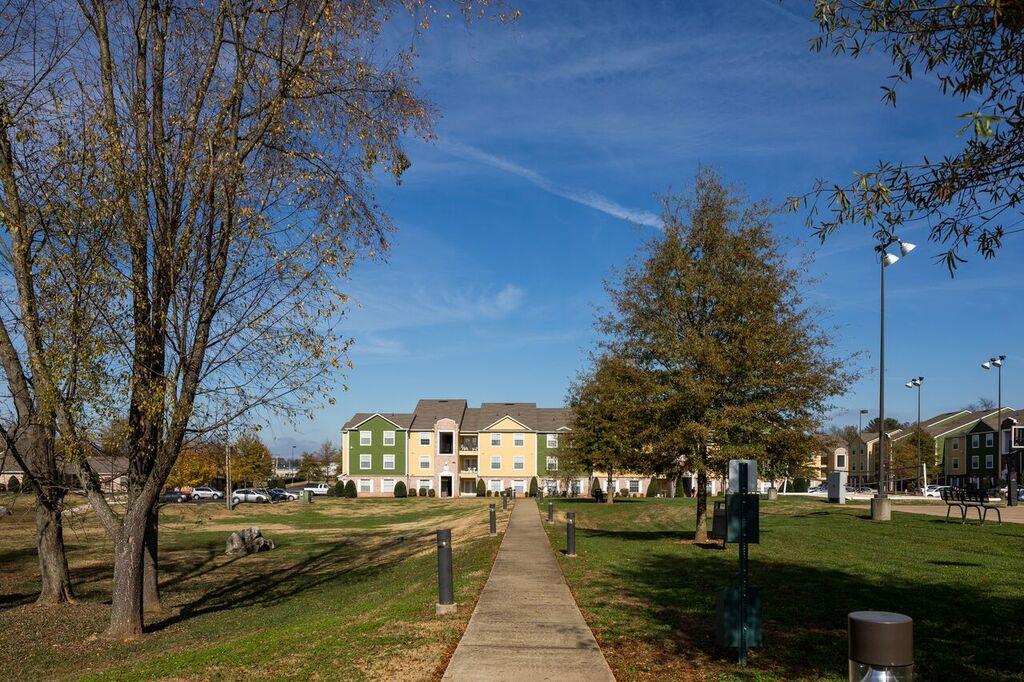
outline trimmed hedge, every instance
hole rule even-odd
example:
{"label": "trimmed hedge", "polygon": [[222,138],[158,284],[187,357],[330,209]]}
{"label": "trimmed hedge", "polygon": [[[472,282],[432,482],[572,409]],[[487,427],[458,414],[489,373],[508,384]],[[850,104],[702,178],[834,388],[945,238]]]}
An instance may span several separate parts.
{"label": "trimmed hedge", "polygon": [[418,495],[418,491],[416,487],[411,487],[408,492],[410,497],[415,497]]}
{"label": "trimmed hedge", "polygon": [[7,487],[8,491],[13,493],[17,493],[21,491],[21,486],[20,481],[17,476],[11,476],[8,482]]}
{"label": "trimmed hedge", "polygon": [[419,496],[423,497],[427,497],[428,495],[428,490],[426,487],[423,487],[419,488]]}
{"label": "trimmed hedge", "polygon": [[478,479],[476,486],[476,495],[479,497],[484,497],[487,493],[485,482],[481,479]]}
{"label": "trimmed hedge", "polygon": [[793,479],[792,486],[792,492],[800,493],[804,493],[808,492],[809,486],[809,479],[801,477],[797,477]]}
{"label": "trimmed hedge", "polygon": [[398,481],[395,485],[393,494],[395,498],[404,498],[408,497],[408,493],[406,485],[403,481]]}
{"label": "trimmed hedge", "polygon": [[657,479],[652,479],[649,484],[647,489],[646,496],[649,497],[656,497],[661,492],[660,488],[660,484]]}
{"label": "trimmed hedge", "polygon": [[428,491],[428,496],[432,498],[436,497],[436,493],[435,489],[431,488]]}
{"label": "trimmed hedge", "polygon": [[536,498],[538,493],[538,480],[536,476],[531,478],[529,486],[529,496]]}
{"label": "trimmed hedge", "polygon": [[354,480],[351,479],[345,483],[344,490],[344,497],[349,498],[357,498],[358,492],[356,484]]}

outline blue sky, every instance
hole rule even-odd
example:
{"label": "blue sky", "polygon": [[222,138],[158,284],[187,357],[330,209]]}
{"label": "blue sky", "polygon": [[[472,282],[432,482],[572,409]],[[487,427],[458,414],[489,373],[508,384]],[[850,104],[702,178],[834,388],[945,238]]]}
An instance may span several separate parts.
{"label": "blue sky", "polygon": [[[896,109],[879,102],[890,68],[881,55],[853,59],[811,52],[807,43],[816,33],[809,2],[763,1],[719,3],[518,2],[523,17],[513,26],[437,21],[419,40],[418,72],[423,92],[441,111],[436,142],[408,141],[412,166],[400,186],[382,185],[379,197],[399,228],[387,261],[359,264],[347,289],[358,302],[342,326],[356,341],[351,357],[356,366],[335,390],[336,403],[309,421],[270,424],[263,434],[275,454],[287,456],[329,438],[338,442],[342,423],[355,411],[410,411],[419,397],[466,397],[470,402],[516,400],[562,405],[569,379],[583,366],[594,339],[594,307],[604,304],[603,280],[657,230],[658,195],[686,189],[698,164],[712,165],[754,199],[777,200],[808,190],[819,176],[840,181],[882,159],[914,159],[956,150],[963,104],[940,95],[933,80],[923,78],[900,90]],[[1005,353],[1003,403],[1023,407],[1017,377],[1024,376],[1024,358],[1012,341],[1023,330],[1018,316],[997,322],[994,315],[1012,308],[1021,245],[1012,240],[994,262],[975,257],[952,279],[932,258],[941,250],[919,231],[902,235],[921,247],[888,271],[887,414],[910,420],[915,413],[914,395],[902,385],[912,376],[924,375],[923,411],[928,414],[961,407],[981,395],[995,397],[995,378],[978,364],[994,353]],[[793,259],[813,251],[811,302],[823,310],[823,323],[836,330],[837,352],[863,351],[863,378],[837,401],[832,420],[855,424],[859,407],[877,412],[878,285],[868,230],[848,229],[819,246],[809,234],[802,215],[780,215],[776,230],[790,240]]]}

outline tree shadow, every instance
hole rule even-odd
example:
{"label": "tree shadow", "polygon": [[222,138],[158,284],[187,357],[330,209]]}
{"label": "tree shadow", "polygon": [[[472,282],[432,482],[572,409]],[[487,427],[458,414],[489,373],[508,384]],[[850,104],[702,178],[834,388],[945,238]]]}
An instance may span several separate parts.
{"label": "tree shadow", "polygon": [[[1024,649],[1009,645],[1007,623],[1017,623],[1024,604],[1024,594],[997,594],[963,582],[953,592],[948,585],[924,581],[872,579],[852,572],[790,563],[751,560],[751,584],[761,590],[764,621],[764,646],[752,652],[749,670],[735,669],[735,674],[753,678],[766,669],[785,678],[814,679],[842,674],[847,656],[847,613],[860,610],[900,611],[915,619],[916,674],[922,679],[972,679],[1003,680],[1018,679],[1024,667]],[[616,583],[629,603],[641,601],[646,612],[665,628],[649,628],[645,635],[649,644],[673,656],[716,661],[728,666],[735,660],[735,650],[720,648],[714,641],[714,602],[718,590],[735,582],[735,559],[728,555],[701,554],[684,556],[656,552],[653,545],[645,561],[630,563],[615,569]],[[950,613],[977,617],[948,617]]]}

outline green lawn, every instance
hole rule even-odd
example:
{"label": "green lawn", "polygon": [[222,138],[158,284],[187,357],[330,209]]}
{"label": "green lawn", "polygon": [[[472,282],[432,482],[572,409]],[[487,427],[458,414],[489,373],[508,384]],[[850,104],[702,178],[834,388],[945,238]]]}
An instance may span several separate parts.
{"label": "green lawn", "polygon": [[[762,591],[765,645],[752,653],[748,668],[735,666],[735,650],[721,649],[714,644],[714,603],[717,590],[735,580],[737,557],[735,544],[725,551],[693,545],[694,500],[632,499],[605,506],[586,501],[557,500],[558,522],[547,528],[570,586],[618,679],[846,680],[846,613],[866,609],[898,611],[914,617],[917,679],[1024,680],[1024,524],[963,525],[928,516],[894,513],[892,523],[872,524],[866,507],[834,506],[815,500],[762,501],[761,544],[751,546],[751,581]],[[567,510],[577,512],[577,558],[564,557],[565,531],[562,514]]]}
{"label": "green lawn", "polygon": [[[161,576],[164,601],[173,613],[147,621],[148,634],[139,642],[108,642],[95,636],[103,630],[109,605],[110,543],[89,515],[71,522],[68,534],[70,560],[80,600],[76,605],[45,608],[32,606],[37,572],[31,538],[31,509],[23,496],[14,515],[0,521],[0,679],[100,679],[285,677],[303,679],[429,679],[439,677],[464,628],[472,606],[489,572],[500,539],[487,536],[486,500],[318,500],[311,506],[296,502],[268,506],[244,505],[231,516],[218,505],[177,505],[164,508],[161,521]],[[464,606],[454,618],[434,616],[437,588],[434,529],[453,528],[456,600]],[[278,546],[274,551],[240,558],[222,555],[229,530],[258,525]]]}

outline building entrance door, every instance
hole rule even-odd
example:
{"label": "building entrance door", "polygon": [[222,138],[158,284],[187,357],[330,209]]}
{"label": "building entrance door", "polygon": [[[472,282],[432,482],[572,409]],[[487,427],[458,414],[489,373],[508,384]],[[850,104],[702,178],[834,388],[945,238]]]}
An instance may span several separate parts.
{"label": "building entrance door", "polygon": [[441,487],[440,492],[440,497],[452,497],[452,479],[451,475],[442,475],[440,483]]}

